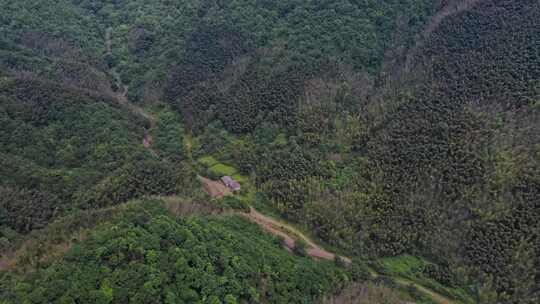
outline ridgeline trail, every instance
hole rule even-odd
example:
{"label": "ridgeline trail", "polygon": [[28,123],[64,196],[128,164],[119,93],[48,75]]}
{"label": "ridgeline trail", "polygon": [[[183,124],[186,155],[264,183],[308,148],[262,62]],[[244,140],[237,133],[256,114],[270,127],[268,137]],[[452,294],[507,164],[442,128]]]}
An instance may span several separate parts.
{"label": "ridgeline trail", "polygon": [[[251,206],[248,213],[238,212],[237,214],[258,225],[264,230],[271,234],[282,238],[284,247],[289,251],[293,253],[297,240],[300,239],[306,244],[306,255],[314,259],[319,260],[334,261],[337,255],[347,265],[352,264],[352,258],[338,255],[327,250],[316,244],[313,240],[291,225],[267,215],[261,213]],[[413,286],[421,292],[427,295],[437,304],[458,304],[459,302],[452,300],[437,292],[408,279],[401,277],[391,277],[398,284],[404,286]],[[231,193],[224,185],[219,182],[200,176],[198,176],[199,181],[203,184],[203,188],[205,192],[215,199],[221,198],[225,195],[230,195]],[[374,269],[370,269],[370,272],[373,277],[381,276]]]}
{"label": "ridgeline trail", "polygon": [[[123,83],[120,73],[117,71],[116,67],[110,67],[109,72],[113,76],[117,90],[112,90],[117,93],[114,95],[114,99],[121,105],[126,108],[132,113],[149,121],[150,127],[145,129],[145,133],[142,142],[144,147],[157,156],[157,152],[152,147],[153,141],[151,133],[151,130],[155,128],[155,117],[150,113],[141,107],[130,102],[128,98],[129,86]],[[112,34],[113,29],[110,27],[106,29],[105,36],[105,47],[107,56],[111,57],[113,56],[112,45],[113,47]]]}
{"label": "ridgeline trail", "polygon": [[[241,213],[242,216],[257,224],[266,231],[272,234],[283,238],[284,244],[289,251],[293,251],[297,240],[300,239],[307,244],[306,254],[314,259],[332,261],[338,256],[349,266],[352,262],[351,258],[338,255],[326,250],[315,243],[315,242],[298,230],[290,225],[282,222],[269,216],[265,215],[250,207],[250,213]],[[429,296],[436,304],[456,304],[458,303],[430,289],[408,279],[400,277],[393,277],[394,282],[403,286],[413,286],[421,292]],[[370,269],[372,276],[376,277],[380,275],[372,269]]]}
{"label": "ridgeline trail", "polygon": [[[292,226],[274,219],[259,212],[252,207],[250,207],[250,212],[242,214],[245,217],[251,221],[256,223],[264,229],[275,235],[278,235],[284,239],[284,242],[288,249],[293,250],[295,246],[296,240],[300,239],[307,244],[306,254],[313,258],[323,260],[328,260],[332,261],[336,258],[336,254],[330,252],[319,246],[309,238]],[[351,264],[352,260],[349,257],[339,256],[346,264]]]}

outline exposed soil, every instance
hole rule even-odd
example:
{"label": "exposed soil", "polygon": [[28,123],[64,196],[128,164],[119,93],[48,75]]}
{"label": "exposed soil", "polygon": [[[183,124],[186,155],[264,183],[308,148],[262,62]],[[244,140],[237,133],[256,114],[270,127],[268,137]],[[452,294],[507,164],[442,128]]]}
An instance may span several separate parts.
{"label": "exposed soil", "polygon": [[144,137],[143,140],[143,146],[148,149],[150,149],[152,147],[152,143],[153,141],[152,136],[147,132]]}
{"label": "exposed soil", "polygon": [[[250,208],[250,212],[242,214],[245,217],[251,221],[256,223],[265,230],[272,234],[283,238],[284,244],[288,250],[293,250],[298,239],[300,239],[307,244],[306,252],[308,256],[316,259],[333,261],[335,259],[336,255],[320,247],[311,240],[296,229],[286,224],[280,222],[257,211],[253,208]],[[339,256],[345,263],[349,264],[351,263],[351,259],[347,257]]]}
{"label": "exposed soil", "polygon": [[[327,251],[316,244],[312,240],[305,236],[299,231],[293,227],[284,223],[278,221],[257,211],[253,208],[250,208],[250,213],[239,213],[243,216],[262,227],[263,229],[272,234],[283,238],[285,247],[289,250],[293,250],[298,239],[300,239],[305,242],[307,246],[306,251],[307,255],[313,258],[321,260],[334,260],[336,255]],[[220,198],[233,193],[223,183],[200,176],[198,176],[199,181],[203,184],[203,188],[207,194],[214,198]],[[340,258],[348,264],[351,264],[351,259],[346,257],[342,257]]]}
{"label": "exposed soil", "polygon": [[[129,86],[124,84],[119,73],[114,66],[109,71],[114,78],[115,84],[118,89],[114,95],[115,100],[121,105],[127,108],[130,112],[135,114],[144,118],[150,122],[149,128],[145,130],[145,134],[142,142],[144,147],[149,150],[155,155],[158,155],[155,150],[152,149],[153,140],[150,132],[155,126],[155,118],[141,107],[129,102],[128,98]],[[109,56],[112,56],[112,28],[108,28],[105,33],[105,43],[106,51]]]}
{"label": "exposed soil", "polygon": [[198,180],[203,184],[203,188],[205,192],[213,198],[222,198],[227,195],[231,195],[232,193],[228,187],[227,187],[222,183],[218,181],[214,181],[204,177],[200,176],[197,176]]}
{"label": "exposed soil", "polygon": [[[337,255],[324,249],[318,245],[309,238],[295,228],[287,224],[265,215],[250,207],[250,213],[239,213],[240,215],[257,224],[266,231],[271,234],[282,238],[285,249],[291,252],[294,250],[297,240],[301,239],[307,244],[306,254],[313,259],[320,260],[333,261]],[[204,190],[213,198],[221,198],[232,193],[223,183],[200,176],[197,177],[203,185]],[[404,278],[395,278],[396,283],[405,286],[413,285],[422,292],[430,296],[435,303],[442,304],[451,304],[455,302],[434,291]],[[351,259],[343,256],[339,256],[348,266],[352,263]],[[380,275],[371,269],[372,276],[376,277]]]}
{"label": "exposed soil", "polygon": [[[284,240],[284,244],[289,251],[292,251],[298,238],[302,239],[308,246],[306,250],[307,255],[315,259],[322,260],[327,260],[331,261],[335,259],[336,255],[320,247],[296,229],[295,228],[260,213],[253,208],[251,208],[249,213],[242,215],[253,222],[255,222],[265,230],[274,235],[282,237]],[[438,293],[423,286],[404,278],[394,278],[395,282],[401,285],[406,286],[412,285],[422,292],[430,296],[435,303],[442,304],[451,304],[455,302]],[[352,261],[349,257],[339,256],[346,264],[350,265]],[[379,275],[373,271],[374,277]]]}

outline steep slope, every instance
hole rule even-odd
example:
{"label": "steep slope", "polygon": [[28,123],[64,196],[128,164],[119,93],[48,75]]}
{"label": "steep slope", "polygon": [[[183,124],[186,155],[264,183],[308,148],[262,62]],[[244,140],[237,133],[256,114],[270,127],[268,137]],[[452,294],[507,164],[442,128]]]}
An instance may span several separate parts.
{"label": "steep slope", "polygon": [[143,140],[153,122],[141,108],[122,99],[107,64],[103,26],[96,17],[69,1],[52,1],[36,3],[31,1],[6,1],[0,9],[0,144],[0,227],[1,249],[9,248],[19,235],[44,227],[51,219],[81,208],[92,209],[119,203],[147,194],[167,194],[188,192],[190,167],[182,164],[178,170],[173,168],[184,159],[179,149],[172,159],[164,153],[159,157],[143,147]]}
{"label": "steep slope", "polygon": [[[393,257],[395,269],[377,269],[444,292],[451,300],[485,303],[538,303],[540,279],[540,179],[540,6],[537,1],[484,0],[330,1],[103,0],[6,1],[0,6],[0,250],[14,249],[29,232],[46,227],[54,219],[86,210],[90,212],[149,195],[197,195],[196,174],[207,170],[200,159],[213,159],[223,167],[231,168],[243,182],[239,199],[295,222],[346,255],[370,260],[374,267],[382,267],[380,260]],[[100,257],[91,257],[92,265],[85,264],[83,251],[97,252],[95,238],[52,268],[42,269],[38,278],[20,278],[35,285],[48,281],[55,269],[100,268]],[[100,282],[99,296],[110,297],[110,282]],[[127,218],[123,232],[131,232],[137,218]],[[413,256],[416,267],[401,267],[401,260]],[[306,290],[306,299],[313,300],[323,294]],[[198,289],[197,294],[209,299],[210,293]],[[106,239],[113,231],[99,231]],[[294,293],[294,301],[301,302],[301,294]],[[51,291],[39,289],[40,297]]]}
{"label": "steep slope", "polygon": [[314,299],[337,289],[349,279],[346,271],[335,266],[331,263],[318,263],[306,258],[296,257],[281,249],[279,243],[252,224],[237,217],[175,218],[163,208],[162,202],[155,200],[132,204],[109,222],[92,231],[86,240],[74,245],[62,259],[41,267],[31,276],[23,277],[12,275],[4,277],[1,284],[0,299],[9,303],[19,303],[29,301],[36,303],[91,302],[100,301],[122,303],[237,303],[241,302],[292,303],[313,303]]}
{"label": "steep slope", "polygon": [[[468,9],[444,19],[414,53],[411,73],[420,74],[412,88],[386,94],[381,111],[380,99],[375,99],[365,120],[368,128],[357,142],[359,154],[367,158],[368,163],[359,169],[367,173],[366,179],[379,187],[367,191],[367,198],[333,196],[308,202],[319,195],[310,195],[299,218],[314,217],[308,220],[315,227],[325,228],[319,235],[330,240],[341,235],[346,244],[379,255],[394,255],[405,252],[419,252],[444,265],[434,277],[443,277],[457,266],[475,281],[494,286],[499,295],[498,302],[533,303],[538,301],[539,211],[540,195],[538,191],[540,123],[539,108],[540,59],[538,34],[540,7],[536,1],[480,1]],[[354,187],[365,189],[365,181]],[[357,238],[348,238],[353,232]]]}

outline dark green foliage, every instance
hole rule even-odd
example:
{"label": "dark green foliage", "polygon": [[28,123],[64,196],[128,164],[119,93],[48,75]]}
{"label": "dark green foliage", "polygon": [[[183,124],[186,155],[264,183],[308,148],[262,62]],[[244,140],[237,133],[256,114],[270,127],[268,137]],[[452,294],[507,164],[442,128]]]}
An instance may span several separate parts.
{"label": "dark green foliage", "polygon": [[[415,63],[424,83],[417,83],[414,89],[388,98],[383,104],[383,114],[367,106],[360,109],[369,112],[361,117],[361,128],[353,150],[363,164],[345,177],[351,181],[336,194],[335,186],[341,183],[339,173],[342,168],[324,173],[320,155],[308,153],[310,149],[324,152],[323,145],[333,140],[323,136],[327,130],[310,123],[306,129],[309,133],[300,135],[301,153],[296,153],[295,145],[285,148],[272,144],[275,136],[265,142],[273,151],[263,155],[256,170],[259,185],[282,213],[310,226],[325,240],[369,255],[390,256],[412,252],[435,258],[440,265],[429,266],[424,273],[447,285],[462,284],[463,280],[477,281],[472,265],[493,276],[501,301],[534,301],[538,277],[533,256],[537,256],[536,205],[530,201],[540,201],[537,189],[538,148],[533,143],[538,142],[538,112],[534,105],[538,97],[538,46],[537,32],[540,8],[534,1],[486,1],[464,12],[444,19],[418,48]],[[446,266],[465,267],[468,278],[459,278]],[[370,106],[377,108],[380,100],[374,99]],[[515,274],[520,271],[525,274],[520,281]],[[349,158],[342,167],[351,166]]]}
{"label": "dark green foliage", "polygon": [[353,260],[350,267],[351,275],[352,279],[357,282],[363,282],[368,280],[372,277],[371,276],[369,268],[364,261],[357,259],[353,259]]}
{"label": "dark green foliage", "polygon": [[249,213],[250,209],[249,205],[245,203],[245,202],[234,196],[226,196],[218,202],[221,204],[219,205],[223,205],[229,208],[231,208],[239,211]]}
{"label": "dark green foliage", "polygon": [[429,264],[424,267],[423,272],[424,275],[437,281],[447,286],[455,286],[457,282],[455,275],[449,267],[448,265],[444,267],[439,265],[433,264]]}
{"label": "dark green foliage", "polygon": [[0,227],[6,227],[21,233],[26,233],[32,230],[45,227],[48,223],[57,213],[61,213],[65,207],[58,198],[53,195],[35,190],[29,190],[0,186]]}
{"label": "dark green foliage", "polygon": [[[348,252],[369,257],[393,256],[408,253],[434,261],[412,272],[439,288],[439,283],[460,286],[477,284],[484,295],[498,294],[486,302],[538,303],[539,235],[538,226],[540,63],[538,31],[540,7],[535,0],[451,1],[408,0],[404,1],[265,1],[255,0],[223,1],[140,1],[20,1],[4,1],[0,10],[0,187],[10,199],[1,211],[0,249],[21,233],[46,225],[55,215],[81,207],[91,209],[117,205],[133,198],[152,195],[191,194],[195,177],[185,159],[211,156],[237,168],[277,211],[311,230],[321,239]],[[170,268],[171,244],[162,244],[145,226],[149,219],[138,218],[118,226],[125,239],[106,229],[95,234],[103,239],[85,244],[63,261],[27,280],[35,285],[47,284],[48,290],[17,284],[20,296],[33,295],[43,302],[60,297],[60,292],[74,287],[61,301],[134,301],[195,302],[203,298],[210,303],[275,302],[305,302],[300,293],[282,298],[283,290],[298,286],[280,286],[262,296],[262,282],[276,281],[273,276],[262,277],[260,268],[250,280],[232,280],[233,269],[224,277],[254,289],[240,292],[236,285],[226,290],[205,289],[200,282],[215,270],[216,261],[194,260],[190,266],[198,288],[183,289],[171,283]],[[155,125],[118,103],[121,85],[129,85],[128,99],[144,104],[168,102],[179,117],[164,111],[156,115]],[[128,240],[142,250],[114,251],[115,257],[93,256],[84,264],[84,250],[106,254],[95,248],[107,243],[105,239]],[[206,256],[204,240],[213,238],[205,230],[189,249]],[[120,273],[134,278],[122,292],[116,293]],[[155,145],[146,151],[140,143],[150,128]],[[240,200],[229,198],[222,202],[232,208],[246,208]],[[59,278],[69,271],[80,285]],[[361,265],[356,276],[358,280],[366,279],[365,269]],[[192,132],[184,147],[184,133]],[[308,291],[310,301],[317,292]]]}
{"label": "dark green foliage", "polygon": [[390,277],[381,275],[381,276],[376,277],[373,281],[375,284],[388,287],[391,288],[395,288],[396,286],[396,282]]}
{"label": "dark green foliage", "polygon": [[[308,150],[304,149],[299,145],[293,139],[291,143],[285,143],[286,147],[280,147],[280,144],[276,143],[276,146],[265,154],[261,162],[257,167],[258,181],[259,184],[295,180],[300,180],[312,176],[323,176],[327,177],[331,174],[318,158],[318,155]],[[276,141],[281,140],[276,138]]]}
{"label": "dark green foliage", "polygon": [[304,68],[293,65],[284,67],[284,72],[272,72],[269,67],[265,65],[261,67],[262,58],[258,58],[246,67],[246,71],[228,91],[225,99],[218,106],[220,113],[219,117],[227,129],[236,133],[243,133],[252,131],[261,120],[277,124],[284,127],[294,127],[296,123],[296,114],[300,95],[303,89],[303,83],[308,76]]}
{"label": "dark green foliage", "polygon": [[90,187],[127,162],[132,158],[143,153],[140,142],[144,132],[136,123],[144,123],[141,119],[118,107],[108,98],[85,93],[81,91],[69,88],[61,84],[38,79],[20,79],[10,79],[3,83],[0,95],[0,120],[2,121],[0,157],[0,184],[15,187],[32,189],[53,194],[66,204],[74,193]]}
{"label": "dark green foliage", "polygon": [[182,161],[185,157],[184,138],[182,126],[180,125],[176,116],[172,113],[168,112],[158,114],[154,133],[153,142],[154,148],[159,151],[160,155],[172,161],[177,162]]}
{"label": "dark green foliage", "polygon": [[249,175],[254,172],[258,162],[257,155],[256,146],[250,141],[238,143],[234,145],[234,149],[231,154],[232,161],[238,169],[242,174]]}
{"label": "dark green foliage", "polygon": [[[289,127],[295,126],[298,99],[303,92],[305,82],[337,61],[357,69],[374,70],[381,64],[383,50],[390,45],[392,30],[396,28],[395,16],[402,14],[416,30],[431,9],[430,1],[406,1],[402,3],[384,3],[369,1],[360,3],[348,1],[337,3],[326,1],[319,3],[298,3],[270,4],[257,1],[243,1],[232,4],[208,1],[200,4],[196,13],[200,19],[192,24],[192,31],[184,35],[184,49],[178,52],[181,59],[175,63],[166,91],[169,101],[182,115],[189,128],[198,132],[201,126],[217,115],[228,130],[237,133],[249,132],[263,120]],[[378,11],[382,9],[386,11],[385,18]]]}
{"label": "dark green foliage", "polygon": [[264,191],[265,195],[276,203],[278,208],[284,215],[291,216],[297,216],[309,194],[308,191],[313,184],[310,177],[326,176],[326,172],[319,162],[316,156],[305,152],[297,143],[293,143],[286,147],[277,147],[272,151],[263,155],[263,158],[256,168],[257,182]]}
{"label": "dark green foliage", "polygon": [[[433,255],[449,259],[472,259],[474,265],[493,276],[501,301],[531,303],[536,299],[533,286],[538,284],[531,256],[537,254],[535,247],[537,236],[537,207],[531,200],[538,201],[536,180],[529,177],[537,174],[537,147],[519,153],[514,149],[537,139],[527,128],[538,130],[537,116],[530,103],[539,97],[534,85],[538,80],[538,39],[529,39],[537,34],[540,7],[533,1],[484,1],[469,11],[445,20],[429,38],[418,57],[427,67],[426,82],[410,97],[400,97],[401,101],[387,114],[387,118],[374,128],[365,150],[373,162],[374,177],[383,181],[388,198],[383,217],[387,227],[401,227],[384,238],[392,228],[382,228],[383,238],[378,233],[373,247],[386,250],[396,244],[408,244],[400,250],[387,252],[392,254],[426,246],[427,252],[440,247]],[[431,266],[424,271],[433,278],[448,285],[456,284],[453,275],[442,266]],[[405,221],[418,223],[424,228],[404,233],[404,223],[399,219],[403,213]],[[450,243],[452,247],[469,248],[465,251],[444,252]],[[442,231],[436,236],[422,235],[421,231]],[[520,156],[508,157],[506,151],[515,151]],[[521,270],[521,280],[512,274]],[[514,109],[518,114],[509,114],[506,109]],[[513,132],[508,130],[514,123],[517,127]],[[489,210],[496,210],[496,216]]]}
{"label": "dark green foliage", "polygon": [[[439,226],[425,229],[440,229],[453,231],[455,245],[467,248],[466,255],[477,266],[494,277],[496,287],[505,301],[533,301],[533,286],[538,283],[536,270],[525,271],[521,279],[514,278],[511,273],[521,268],[516,263],[528,264],[526,256],[537,254],[535,247],[537,236],[537,207],[531,200],[538,201],[537,183],[529,177],[537,174],[538,159],[534,148],[519,155],[523,162],[497,160],[505,149],[514,149],[505,143],[512,142],[512,147],[536,140],[525,128],[539,129],[530,103],[539,96],[533,85],[539,77],[538,39],[531,39],[539,25],[540,9],[537,2],[485,1],[472,10],[445,21],[431,37],[422,53],[433,72],[428,84],[411,99],[406,99],[381,126],[383,130],[368,143],[368,148],[378,167],[382,168],[383,179],[388,191],[393,195],[391,207],[403,205],[404,197],[411,195],[416,206],[424,205],[443,212]],[[447,284],[452,284],[452,278],[438,270],[428,271],[434,278]],[[504,206],[495,218],[487,214],[498,204]],[[515,120],[519,120],[516,133],[505,131]],[[500,113],[509,108],[520,109],[516,116]],[[517,179],[522,186],[516,186]]]}
{"label": "dark green foliage", "polygon": [[540,55],[538,51],[540,43],[537,39],[530,39],[537,34],[539,12],[537,1],[527,0],[518,2],[505,0],[492,0],[483,2],[470,12],[457,16],[439,28],[430,39],[423,55],[433,61],[433,73],[435,78],[443,84],[441,88],[451,102],[473,102],[481,104],[490,103],[499,103],[505,108],[517,108],[533,103],[538,96],[534,88],[540,76]]}
{"label": "dark green foliage", "polygon": [[0,30],[1,36],[20,44],[31,47],[44,54],[60,57],[68,55],[76,57],[79,50],[84,50],[85,55],[94,55],[102,47],[100,39],[99,26],[95,19],[68,0],[60,0],[35,3],[30,1],[5,1],[0,9]]}
{"label": "dark green foliage", "polygon": [[[24,302],[31,299],[36,303],[62,302],[67,300],[84,302],[101,301],[112,303],[154,303],[158,302],[189,303],[201,301],[233,303],[242,302],[297,303],[313,303],[315,299],[334,290],[347,280],[345,272],[328,263],[321,264],[307,259],[294,257],[275,244],[270,236],[263,234],[257,226],[239,218],[211,219],[174,219],[155,208],[146,208],[146,212],[137,212],[125,215],[121,221],[97,230],[85,241],[74,246],[62,260],[40,269],[31,276],[4,281],[4,287],[0,293],[0,298],[8,303]],[[160,204],[154,201],[149,206]]]}
{"label": "dark green foliage", "polygon": [[[539,282],[538,277],[538,259],[531,258],[540,254],[539,242],[540,238],[540,206],[537,200],[520,204],[507,213],[500,214],[497,218],[483,222],[478,222],[471,230],[467,238],[466,255],[471,263],[479,267],[484,271],[494,276],[495,286],[500,293],[504,292],[518,296],[531,296]],[[536,184],[536,190],[540,189]]]}
{"label": "dark green foliage", "polygon": [[334,258],[334,263],[337,267],[344,268],[347,266],[347,265],[344,259],[341,257],[337,255]]}
{"label": "dark green foliage", "polygon": [[169,163],[164,161],[148,160],[143,160],[128,164],[111,173],[111,175],[99,183],[94,188],[82,193],[78,199],[78,206],[85,209],[92,209],[105,207],[126,202],[129,200],[144,196],[159,195],[186,194],[192,189],[192,184],[195,180],[195,176],[190,167],[183,163]]}
{"label": "dark green foliage", "polygon": [[307,254],[306,249],[307,245],[303,240],[299,239],[298,238],[295,242],[294,246],[293,251],[296,255],[303,257],[307,256]]}
{"label": "dark green foliage", "polygon": [[217,116],[217,106],[225,101],[219,92],[216,92],[215,88],[203,85],[197,85],[186,95],[182,97],[175,97],[176,99],[171,105],[182,114],[182,119],[190,129],[190,130],[196,134],[200,134],[205,127]]}

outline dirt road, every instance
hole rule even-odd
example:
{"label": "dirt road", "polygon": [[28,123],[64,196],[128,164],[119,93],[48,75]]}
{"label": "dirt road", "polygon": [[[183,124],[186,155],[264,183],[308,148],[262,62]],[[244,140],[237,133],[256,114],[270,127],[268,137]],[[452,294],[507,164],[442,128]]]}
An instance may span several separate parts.
{"label": "dirt road", "polygon": [[[242,213],[240,214],[263,228],[263,229],[272,234],[283,238],[285,247],[291,251],[295,248],[296,240],[300,239],[305,242],[307,246],[306,251],[307,255],[313,258],[321,260],[334,260],[336,255],[323,249],[302,233],[293,227],[262,214],[251,207],[249,213]],[[221,198],[232,193],[223,183],[200,176],[197,176],[198,180],[202,183],[204,191],[213,198]],[[351,259],[346,257],[341,257],[347,264],[351,264]]]}
{"label": "dirt road", "polygon": [[[316,244],[310,239],[293,227],[284,223],[278,221],[270,217],[264,215],[252,208],[250,208],[250,212],[242,214],[245,217],[251,221],[256,223],[264,229],[274,235],[282,237],[286,246],[289,250],[293,250],[298,239],[300,239],[307,244],[306,252],[308,256],[316,259],[333,261],[335,259],[336,255],[322,248]],[[351,263],[351,259],[347,257],[339,256],[345,263],[349,264]]]}
{"label": "dirt road", "polygon": [[213,198],[223,198],[224,196],[231,195],[232,193],[229,188],[227,188],[224,184],[219,181],[214,181],[207,178],[201,176],[197,176],[197,179],[202,183],[204,191]]}
{"label": "dirt road", "polygon": [[[294,235],[294,237],[302,239],[309,247],[306,251],[307,255],[318,260],[334,260],[336,255],[320,247],[307,237],[295,228],[260,213],[253,208],[251,208],[249,213],[241,214],[249,220],[256,223],[268,232],[274,235],[282,237],[284,240],[284,244],[288,250],[293,251],[296,241],[291,235]],[[455,302],[436,292],[405,278],[394,278],[395,282],[401,285],[406,286],[412,285],[422,292],[430,296],[433,301],[438,304],[454,304]],[[347,264],[351,264],[351,259],[347,257],[339,256]],[[379,276],[374,271],[373,276]]]}

